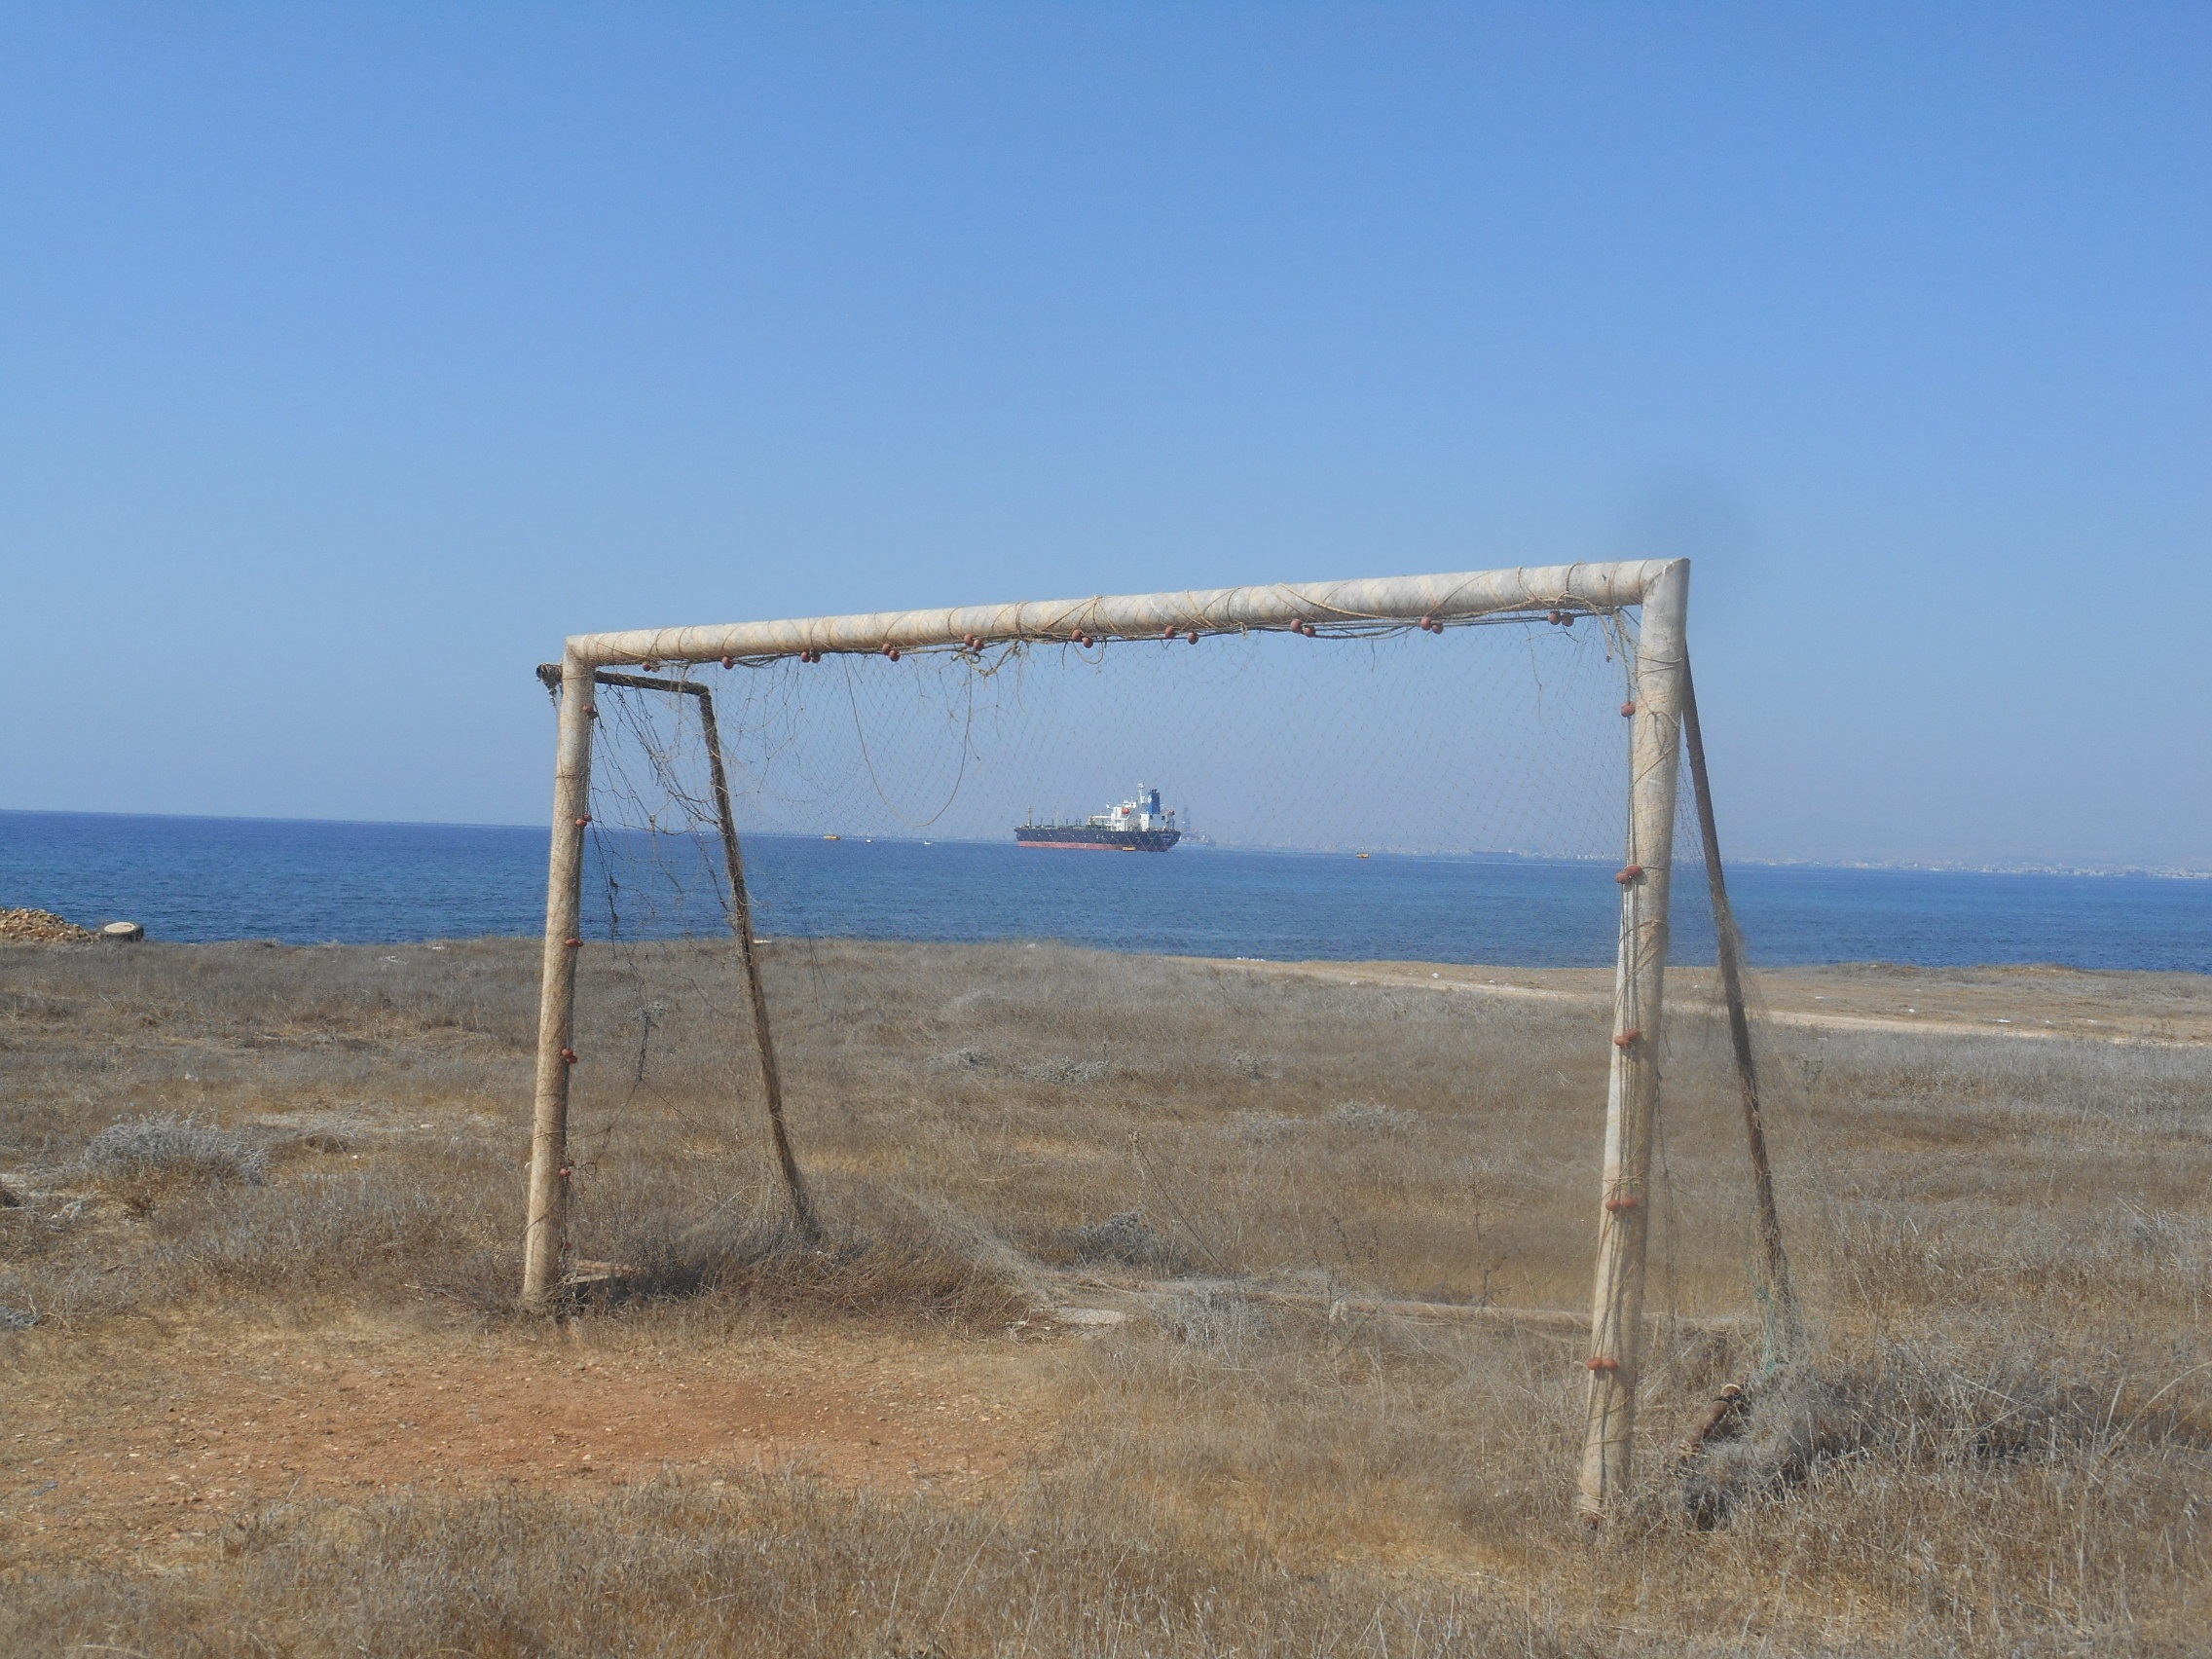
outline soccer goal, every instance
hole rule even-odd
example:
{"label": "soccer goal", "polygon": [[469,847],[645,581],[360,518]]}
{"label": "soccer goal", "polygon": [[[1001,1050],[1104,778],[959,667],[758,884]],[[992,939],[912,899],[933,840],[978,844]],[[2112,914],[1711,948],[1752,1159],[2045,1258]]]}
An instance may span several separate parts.
{"label": "soccer goal", "polygon": [[[755,1197],[810,1248],[831,1223],[818,1181],[905,1167],[939,1207],[1033,1254],[1172,1279],[1177,1269],[1295,1286],[1300,1272],[1481,1306],[1506,1281],[1541,1302],[1560,1263],[1590,1272],[1588,1221],[1574,1249],[1513,1210],[1516,1175],[1470,1139],[1530,1124],[1600,1152],[1579,1505],[1594,1520],[1614,1506],[1629,1479],[1645,1313],[1672,877],[1702,864],[1754,1169],[1758,1294],[1790,1308],[1698,734],[1685,634],[1689,565],[1677,559],[1268,586],[583,635],[539,673],[558,704],[558,748],[522,1295],[542,1309],[594,1271],[575,1235],[589,1186],[607,1215],[678,1161],[715,1157],[726,1106],[742,1106],[759,1133]],[[1582,967],[1611,963],[1610,1015],[1588,1014],[1576,1056],[1538,1055],[1519,1011],[1553,992],[1483,977],[1482,964]],[[1470,1232],[1524,1230],[1471,1276],[1481,1247],[1454,1239],[1453,1205],[1467,1205]],[[624,1165],[609,1149],[653,1112],[658,1139]],[[742,1184],[701,1175],[701,1213],[729,1204]],[[1686,752],[1699,783],[1695,831],[1677,784]],[[955,1149],[926,1171],[912,1146]]]}

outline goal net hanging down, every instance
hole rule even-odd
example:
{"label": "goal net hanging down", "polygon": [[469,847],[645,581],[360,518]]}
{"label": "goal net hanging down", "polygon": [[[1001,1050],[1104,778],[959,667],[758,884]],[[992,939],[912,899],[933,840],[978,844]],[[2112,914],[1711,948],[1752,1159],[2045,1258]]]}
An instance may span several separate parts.
{"label": "goal net hanging down", "polygon": [[1756,1172],[1753,1278],[1770,1307],[1788,1307],[1728,928],[1706,927],[1707,850],[1677,775],[1694,715],[1685,640],[1688,562],[1657,560],[577,636],[541,674],[559,703],[558,756],[523,1298],[542,1309],[606,1257],[635,1259],[642,1236],[750,1221],[810,1245],[894,1197],[1006,1245],[1043,1272],[1323,1287],[1458,1304],[1576,1302],[1589,1263],[1589,1176],[1604,1109],[1580,1504],[1599,1517],[1626,1486],[1643,1329],[1647,1235],[1708,1208],[1744,1213],[1741,1178],[1654,1184],[1671,876],[1696,880],[1685,948],[1719,955]]}

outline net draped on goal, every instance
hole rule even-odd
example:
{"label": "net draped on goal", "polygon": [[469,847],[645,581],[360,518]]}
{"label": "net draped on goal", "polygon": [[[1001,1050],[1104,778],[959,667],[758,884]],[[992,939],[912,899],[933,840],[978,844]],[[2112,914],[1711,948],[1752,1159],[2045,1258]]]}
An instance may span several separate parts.
{"label": "net draped on goal", "polygon": [[[864,1214],[891,1194],[952,1217],[1053,1272],[1327,1277],[1405,1295],[1577,1305],[1587,1293],[1589,1208],[1606,1065],[1603,981],[1494,990],[1477,968],[1605,970],[1614,958],[1628,821],[1634,618],[1554,612],[1424,628],[1411,624],[881,653],[648,668],[711,693],[799,1161],[846,1214]],[[773,1212],[779,1200],[759,1121],[760,1068],[731,936],[731,885],[697,696],[602,682],[594,736],[571,1119],[577,1255],[636,1256],[641,1232]],[[1174,815],[1175,844],[1159,851],[1023,846],[1017,827],[1084,825],[1145,791]],[[1675,869],[1676,960],[1713,959],[1686,777]],[[1734,1213],[1739,1197],[1719,1186],[1685,1200]]]}
{"label": "net draped on goal", "polygon": [[[1151,785],[1176,816],[1184,858],[1150,873],[1167,875],[1204,851],[1482,857],[1611,867],[1625,839],[1629,641],[1617,620],[1586,616],[1566,624],[1523,621],[1311,640],[1282,632],[1090,646],[1021,645],[986,650],[830,656],[682,670],[714,693],[739,832],[761,848],[755,900],[764,932],[847,933],[868,915],[863,899],[809,914],[811,894],[781,841],[975,843],[1013,854],[1016,825],[1082,822]],[[594,765],[595,920],[613,935],[667,937],[722,925],[726,889],[698,714],[686,697],[603,686]],[[973,939],[997,919],[912,914],[895,931],[916,937]],[[1068,919],[1039,913],[1001,937],[1064,938]],[[1480,941],[1438,938],[1447,955]]]}

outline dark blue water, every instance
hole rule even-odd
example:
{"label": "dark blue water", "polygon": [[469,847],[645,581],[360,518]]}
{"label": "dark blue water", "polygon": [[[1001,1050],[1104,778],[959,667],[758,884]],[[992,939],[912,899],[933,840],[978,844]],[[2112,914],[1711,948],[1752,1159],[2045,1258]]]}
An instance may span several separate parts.
{"label": "dark blue water", "polygon": [[[944,940],[1029,938],[1181,954],[1596,965],[1611,960],[1617,895],[1608,866],[1550,861],[1241,853],[1187,847],[1160,856],[1024,851],[1013,845],[756,837],[747,845],[761,932]],[[546,835],[542,830],[0,812],[0,904],[44,907],[89,925],[122,917],[144,923],[155,939],[382,941],[541,931]],[[1752,959],[1774,965],[1869,960],[1936,965],[2023,962],[2212,972],[2212,881],[1738,866],[1730,882]],[[630,866],[614,911],[625,932],[714,924],[703,886],[686,919]],[[1677,959],[1711,960],[1711,934],[1696,871],[1677,885]],[[595,862],[587,903],[598,933],[608,927],[608,868]]]}

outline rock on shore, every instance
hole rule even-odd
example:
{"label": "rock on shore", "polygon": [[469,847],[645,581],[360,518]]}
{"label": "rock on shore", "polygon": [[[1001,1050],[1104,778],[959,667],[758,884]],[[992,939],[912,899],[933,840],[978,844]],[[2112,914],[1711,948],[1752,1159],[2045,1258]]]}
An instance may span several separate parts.
{"label": "rock on shore", "polygon": [[49,911],[31,908],[0,908],[0,942],[35,942],[79,943],[94,941],[98,936]]}

